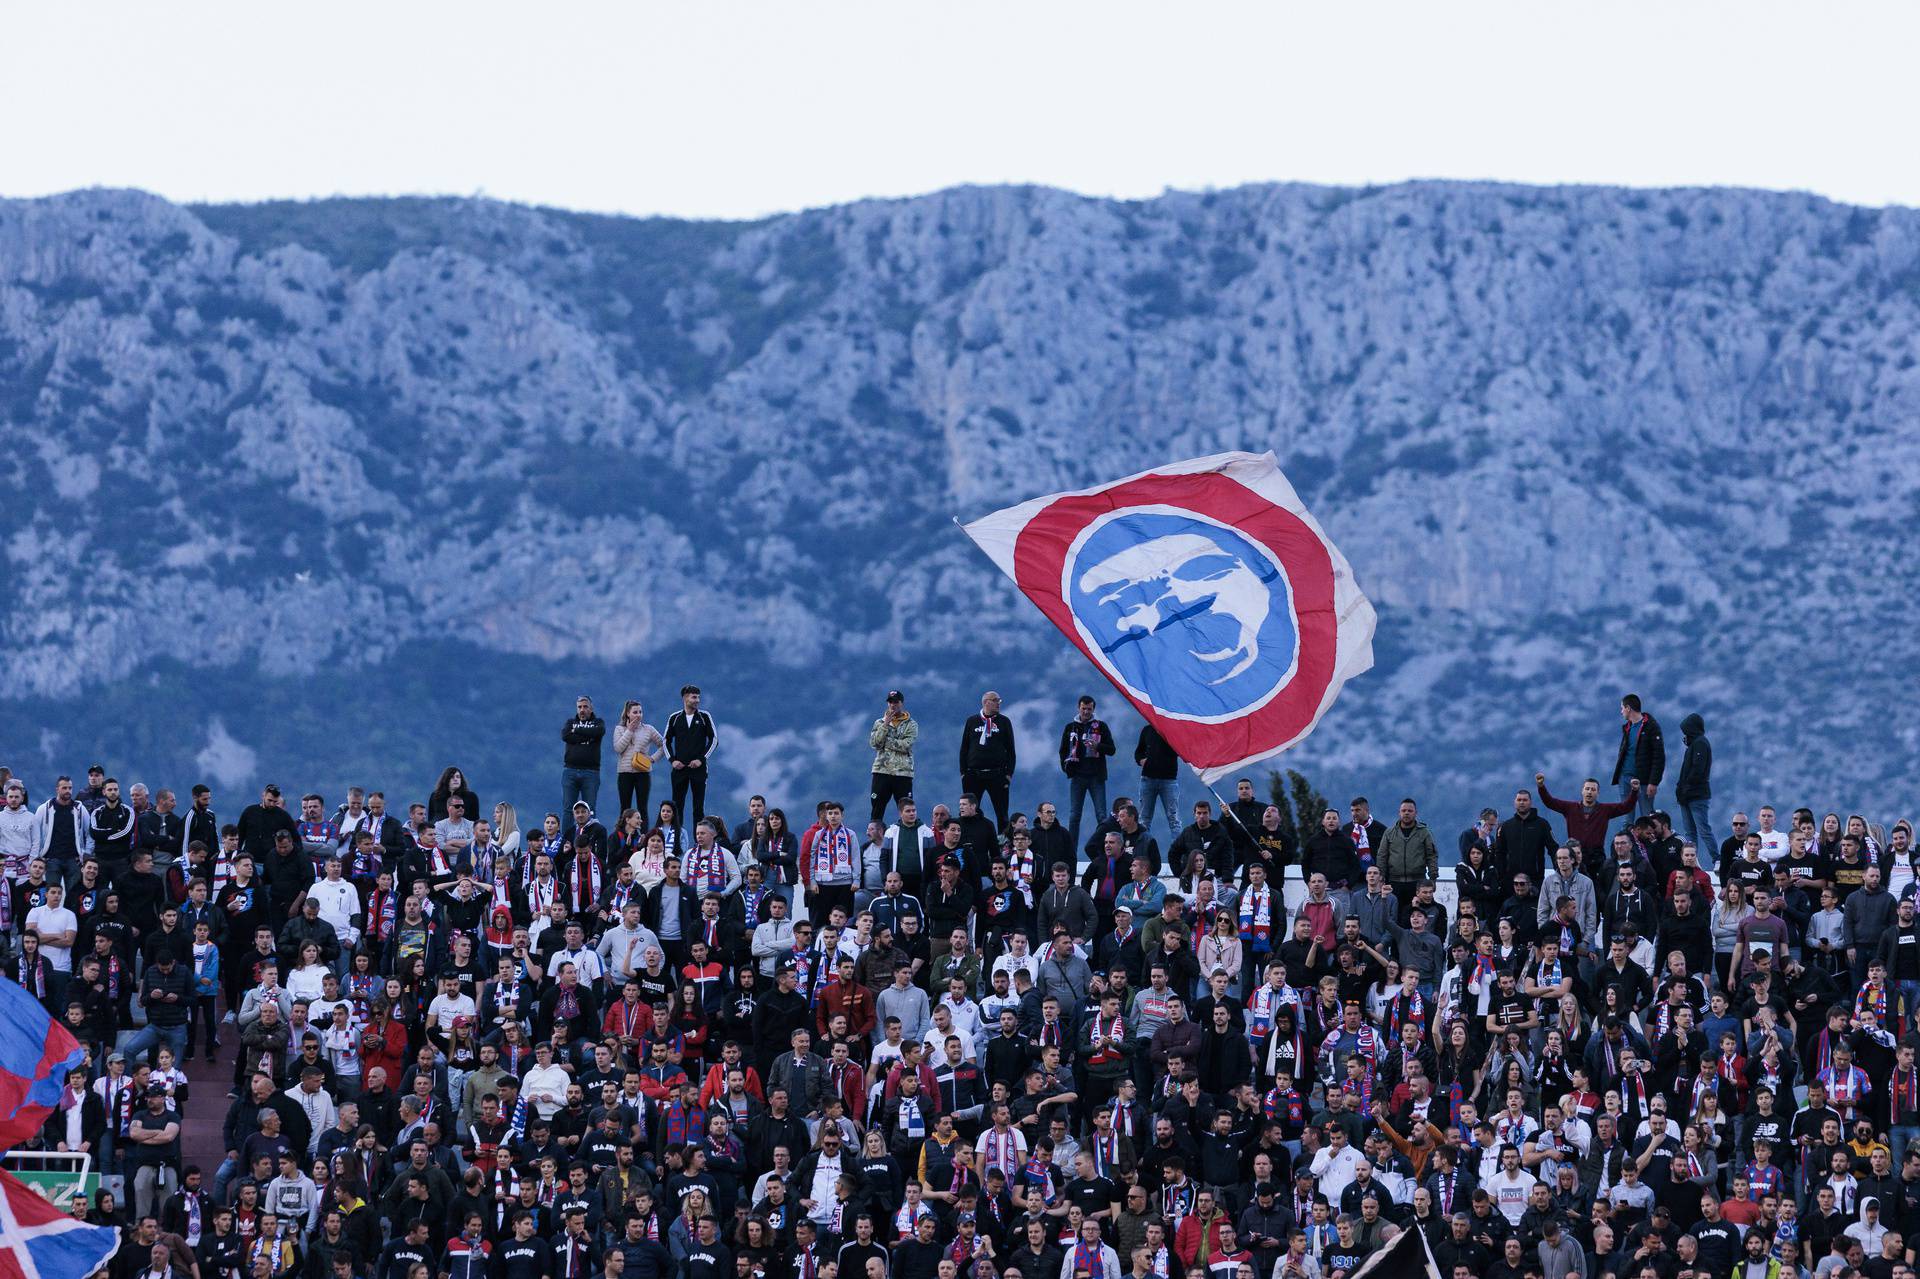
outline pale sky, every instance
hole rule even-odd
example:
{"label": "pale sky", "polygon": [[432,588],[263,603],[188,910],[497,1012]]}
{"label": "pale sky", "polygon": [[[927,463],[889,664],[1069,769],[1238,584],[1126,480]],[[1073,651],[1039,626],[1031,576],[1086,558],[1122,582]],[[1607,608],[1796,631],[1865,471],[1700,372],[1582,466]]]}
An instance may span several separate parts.
{"label": "pale sky", "polygon": [[680,4],[467,0],[462,3],[105,3],[16,5],[0,25],[0,196],[31,196],[96,185],[141,187],[180,201],[388,194],[473,194],[584,210],[733,218],[971,183],[1031,182],[1124,197],[1273,180],[1350,184],[1433,178],[1799,189],[1850,202],[1920,204],[1913,126],[1920,117],[1920,5],[1875,3],[1395,2],[1258,3],[1002,0],[711,0]]}

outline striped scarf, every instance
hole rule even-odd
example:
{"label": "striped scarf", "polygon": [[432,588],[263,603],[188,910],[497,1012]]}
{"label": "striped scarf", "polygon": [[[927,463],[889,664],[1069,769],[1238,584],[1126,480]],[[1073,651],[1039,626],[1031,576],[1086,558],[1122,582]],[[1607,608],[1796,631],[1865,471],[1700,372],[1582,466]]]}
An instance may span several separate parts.
{"label": "striped scarf", "polygon": [[598,860],[589,848],[584,847],[579,850],[574,863],[572,882],[575,915],[586,915],[595,908],[602,886],[602,871]]}
{"label": "striped scarf", "polygon": [[983,1157],[982,1172],[998,1167],[1011,1179],[1018,1173],[1018,1148],[1016,1135],[1010,1130],[1004,1133],[997,1128],[991,1128],[981,1137]]}
{"label": "striped scarf", "polygon": [[1263,1100],[1263,1114],[1270,1119],[1281,1119],[1289,1131],[1297,1131],[1304,1125],[1304,1100],[1297,1089],[1290,1089],[1283,1092],[1277,1086],[1267,1092]]}
{"label": "striped scarf", "polygon": [[1885,986],[1868,983],[1861,987],[1855,998],[1855,1018],[1871,1015],[1876,1025],[1882,1025],[1886,1022],[1887,1004],[1887,991]]}
{"label": "striped scarf", "polygon": [[525,1137],[529,1118],[529,1100],[523,1092],[518,1099],[504,1140],[509,1142],[521,1140]]}
{"label": "striped scarf", "polygon": [[397,917],[397,895],[393,892],[376,890],[369,897],[367,916],[369,922],[368,933],[370,940],[383,943],[392,933]]}
{"label": "striped scarf", "polygon": [[1424,999],[1416,988],[1412,992],[1402,991],[1389,1004],[1387,1030],[1390,1037],[1397,1038],[1403,1025],[1410,1024],[1419,1027],[1423,1038],[1427,1027],[1427,1016]]}
{"label": "striped scarf", "polygon": [[704,1113],[677,1101],[668,1106],[662,1113],[663,1130],[665,1142],[668,1146],[680,1145],[701,1140],[705,1130]]}
{"label": "striped scarf", "polygon": [[1239,935],[1243,942],[1247,942],[1255,953],[1262,953],[1270,949],[1272,929],[1271,890],[1263,884],[1257,888],[1249,888],[1239,903]]}
{"label": "striped scarf", "polygon": [[687,853],[687,878],[699,895],[715,895],[721,892],[726,882],[724,851],[717,843],[706,850],[696,846]]}
{"label": "striped scarf", "polygon": [[858,851],[851,829],[845,826],[835,827],[824,827],[815,832],[810,853],[814,881],[818,884],[828,885],[852,882]]}
{"label": "striped scarf", "polygon": [[1040,1191],[1044,1203],[1051,1205],[1055,1198],[1052,1182],[1052,1167],[1045,1155],[1036,1149],[1029,1157],[1022,1173],[1022,1179],[1025,1184]]}

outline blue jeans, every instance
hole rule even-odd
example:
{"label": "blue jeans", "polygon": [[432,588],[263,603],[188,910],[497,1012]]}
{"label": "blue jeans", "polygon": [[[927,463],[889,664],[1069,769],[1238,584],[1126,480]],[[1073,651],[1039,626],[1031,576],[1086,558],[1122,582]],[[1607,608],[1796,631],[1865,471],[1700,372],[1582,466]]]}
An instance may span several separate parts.
{"label": "blue jeans", "polygon": [[1718,846],[1714,839],[1710,824],[1709,809],[1710,799],[1699,799],[1678,804],[1684,841],[1695,846],[1700,867],[1709,870],[1713,869]]}
{"label": "blue jeans", "polygon": [[229,1183],[241,1173],[238,1158],[224,1159],[215,1172],[213,1179],[212,1191],[213,1201],[216,1205],[226,1204],[226,1191]]}
{"label": "blue jeans", "polygon": [[1912,1125],[1893,1125],[1890,1130],[1890,1146],[1896,1162],[1904,1164],[1905,1152],[1912,1142],[1920,1139],[1920,1126]]}
{"label": "blue jeans", "polygon": [[1653,801],[1649,798],[1644,784],[1636,793],[1624,779],[1619,786],[1618,798],[1623,801],[1631,799],[1635,800],[1633,809],[1627,814],[1623,814],[1616,829],[1616,833],[1631,833],[1632,824],[1641,817],[1651,814],[1654,807]]}
{"label": "blue jeans", "polygon": [[1150,827],[1157,803],[1164,808],[1170,837],[1177,837],[1180,830],[1178,779],[1151,779],[1143,776],[1140,780],[1140,824],[1143,829]]}
{"label": "blue jeans", "polygon": [[[1890,992],[1888,1012],[1889,1023],[1899,1014],[1899,1005],[1904,1004],[1905,1030],[1910,1031],[1920,1026],[1920,981],[1889,981]],[[1897,1147],[1894,1152],[1896,1156],[1903,1159],[1902,1153]]]}
{"label": "blue jeans", "polygon": [[1071,820],[1069,824],[1069,838],[1076,860],[1080,854],[1080,834],[1082,810],[1087,799],[1091,796],[1095,810],[1096,825],[1108,818],[1105,778],[1086,778],[1074,776],[1069,779],[1070,783],[1069,803],[1071,811]]}
{"label": "blue jeans", "polygon": [[572,830],[572,806],[577,800],[585,800],[591,809],[596,803],[601,774],[597,770],[570,768],[562,768],[562,785],[563,795],[560,812],[563,830]]}
{"label": "blue jeans", "polygon": [[142,1055],[159,1045],[164,1044],[172,1049],[177,1066],[184,1061],[188,1026],[184,1023],[172,1026],[158,1026],[151,1023],[138,1029],[126,1043],[122,1051],[131,1063],[137,1061]]}

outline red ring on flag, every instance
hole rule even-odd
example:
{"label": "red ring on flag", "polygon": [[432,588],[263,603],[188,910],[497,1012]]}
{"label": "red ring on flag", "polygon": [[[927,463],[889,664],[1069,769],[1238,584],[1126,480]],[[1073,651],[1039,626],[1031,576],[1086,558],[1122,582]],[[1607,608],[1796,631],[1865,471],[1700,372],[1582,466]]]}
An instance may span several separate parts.
{"label": "red ring on flag", "polygon": [[[1325,542],[1303,519],[1218,472],[1181,475],[1148,475],[1092,493],[1062,496],[1033,516],[1017,536],[1013,555],[1017,586],[1144,716],[1153,721],[1179,756],[1195,768],[1211,767],[1271,751],[1296,739],[1315,721],[1337,665],[1338,633],[1333,565]],[[1082,530],[1103,515],[1143,506],[1171,506],[1216,520],[1269,550],[1288,577],[1298,630],[1296,668],[1291,678],[1265,704],[1238,719],[1212,725],[1185,719],[1142,700],[1120,684],[1104,661],[1085,642],[1061,587],[1066,557]]]}

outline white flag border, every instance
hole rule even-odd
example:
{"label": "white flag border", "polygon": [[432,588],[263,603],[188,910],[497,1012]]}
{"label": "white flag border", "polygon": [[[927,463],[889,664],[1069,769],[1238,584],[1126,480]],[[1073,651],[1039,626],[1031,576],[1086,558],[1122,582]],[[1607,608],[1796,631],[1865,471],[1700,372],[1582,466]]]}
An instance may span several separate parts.
{"label": "white flag border", "polygon": [[1040,496],[961,524],[962,530],[1012,582],[1018,583],[1013,550],[1022,531],[1044,509],[1063,498],[1095,495],[1148,476],[1220,473],[1301,519],[1325,545],[1333,568],[1337,645],[1334,669],[1325,692],[1310,721],[1292,739],[1252,755],[1194,771],[1209,785],[1292,749],[1315,729],[1347,681],[1369,670],[1373,664],[1372,640],[1378,616],[1356,581],[1350,564],[1311,512],[1307,510],[1270,449],[1262,453],[1226,452],[1156,466],[1125,477],[1079,489]]}

